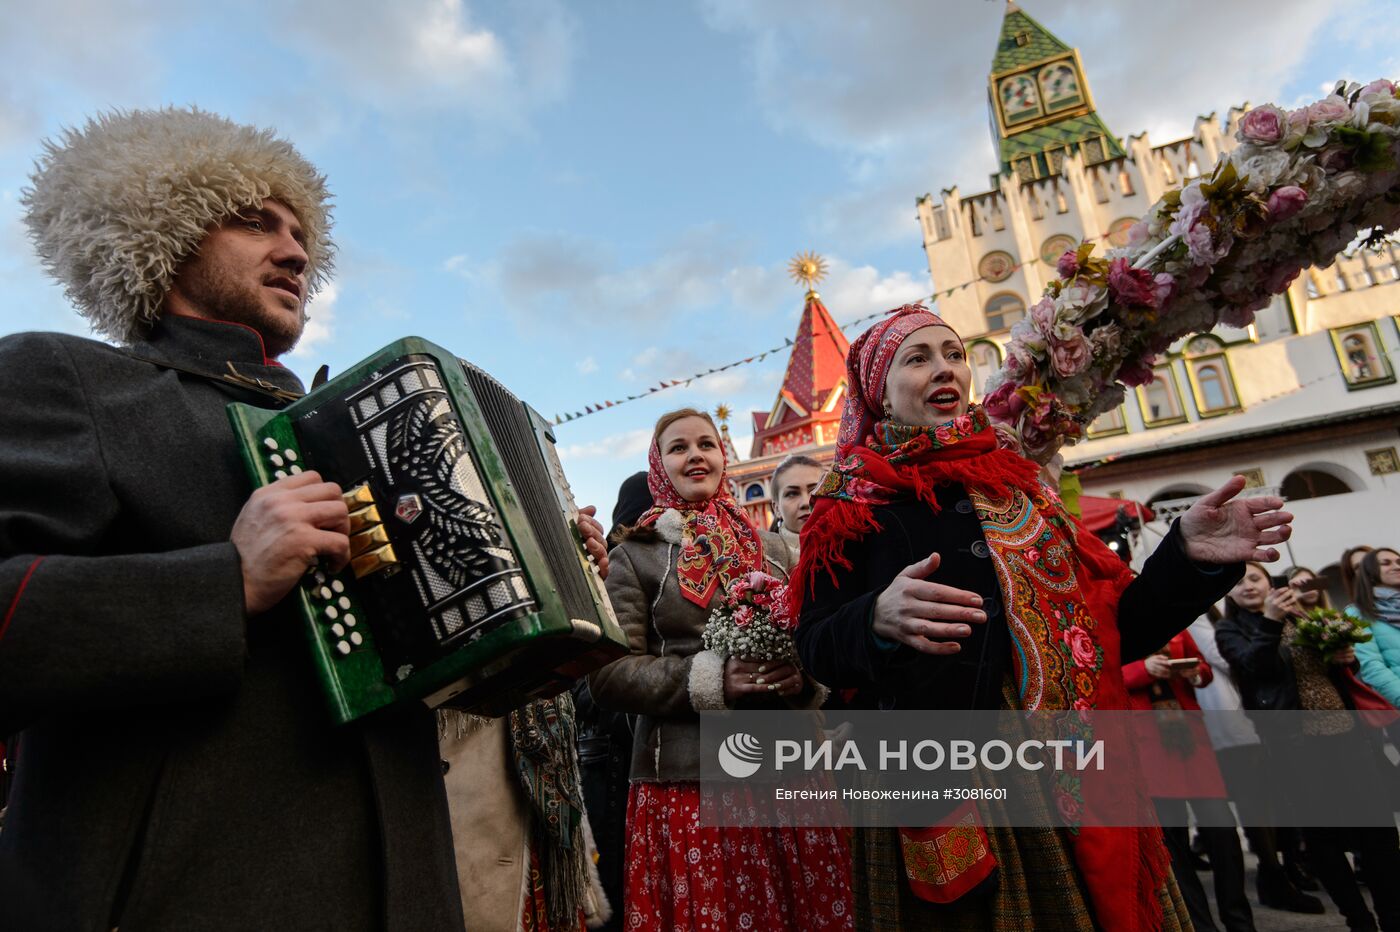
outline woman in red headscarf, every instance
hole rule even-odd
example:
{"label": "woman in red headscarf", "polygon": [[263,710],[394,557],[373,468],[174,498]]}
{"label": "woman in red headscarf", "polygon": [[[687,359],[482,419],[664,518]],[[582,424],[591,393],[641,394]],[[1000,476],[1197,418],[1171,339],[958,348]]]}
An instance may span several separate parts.
{"label": "woman in red headscarf", "polygon": [[[858,704],[869,708],[1081,710],[1128,708],[1120,665],[1154,651],[1232,587],[1245,559],[1277,559],[1270,546],[1287,538],[1289,517],[1271,496],[1232,501],[1244,483],[1236,477],[1183,515],[1136,579],[1112,551],[1074,521],[1039,479],[1039,467],[1001,443],[982,406],[970,403],[970,369],[958,334],[923,307],[905,306],[861,335],[848,354],[847,396],[834,467],[817,491],[817,504],[804,530],[793,589],[800,611],[798,651],[808,672],[833,689],[855,689]],[[1110,930],[1128,932],[1189,927],[1158,828],[1009,829],[990,825],[978,830],[971,857],[943,858],[938,829],[858,828],[853,843],[853,889],[859,928],[1018,930]],[[1073,811],[1076,801],[1055,799],[1060,811]]]}
{"label": "woman in red headscarf", "polygon": [[[758,531],[735,502],[725,479],[725,455],[718,431],[707,413],[686,408],[663,416],[657,423],[649,456],[648,484],[655,504],[611,552],[607,589],[618,619],[631,642],[632,653],[590,676],[590,688],[600,706],[640,715],[632,751],[623,929],[759,929],[851,930],[849,852],[838,829],[827,827],[721,828],[700,826],[700,711],[736,708],[816,708],[826,693],[792,664],[752,662],[703,649],[702,635],[714,601],[723,597],[728,583],[757,570],[786,579],[790,553],[777,535]],[[742,784],[734,790],[740,809],[765,804]]]}

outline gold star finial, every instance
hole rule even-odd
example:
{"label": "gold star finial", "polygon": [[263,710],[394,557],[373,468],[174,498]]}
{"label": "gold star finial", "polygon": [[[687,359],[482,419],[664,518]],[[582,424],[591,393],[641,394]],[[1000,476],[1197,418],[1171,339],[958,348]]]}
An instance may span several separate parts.
{"label": "gold star finial", "polygon": [[720,403],[715,410],[715,415],[722,426],[727,426],[727,423],[732,413],[732,409],[726,404]]}
{"label": "gold star finial", "polygon": [[825,259],[814,252],[808,251],[798,253],[790,262],[788,267],[791,276],[795,282],[807,285],[809,298],[816,297],[815,285],[826,277],[828,269]]}

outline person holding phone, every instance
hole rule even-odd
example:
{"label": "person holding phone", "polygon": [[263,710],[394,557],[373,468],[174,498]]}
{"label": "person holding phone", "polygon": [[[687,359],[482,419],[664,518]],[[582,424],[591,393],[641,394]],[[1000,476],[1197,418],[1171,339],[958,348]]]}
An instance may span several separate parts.
{"label": "person holding phone", "polygon": [[1211,683],[1214,674],[1189,632],[1181,632],[1155,653],[1122,666],[1131,709],[1157,713],[1161,742],[1141,748],[1144,777],[1160,818],[1175,877],[1196,932],[1210,932],[1219,928],[1212,918],[1207,897],[1192,862],[1186,816],[1188,804],[1195,813],[1213,873],[1217,911],[1226,932],[1253,932],[1255,925],[1246,892],[1243,853],[1228,805],[1225,786],[1202,718],[1200,712],[1194,691]]}
{"label": "person holding phone", "polygon": [[[1295,645],[1295,620],[1305,612],[1297,591],[1289,586],[1275,588],[1262,565],[1247,562],[1244,575],[1226,597],[1226,612],[1217,629],[1217,643],[1239,685],[1246,710],[1346,711],[1348,707],[1324,660],[1314,651]],[[1392,826],[1353,828],[1306,827],[1302,831],[1314,874],[1347,920],[1349,929],[1400,932],[1400,890],[1392,882],[1400,873],[1400,838]],[[1279,733],[1269,717],[1260,716],[1254,720],[1267,752],[1283,759],[1296,752],[1288,735]],[[1319,755],[1328,742],[1345,742],[1356,725],[1350,716],[1335,716],[1325,720],[1337,732],[1308,738]],[[1375,909],[1374,916],[1361,894],[1345,850],[1353,845],[1362,852]],[[1357,786],[1366,786],[1375,775],[1350,773],[1337,777],[1356,793]],[[1355,662],[1355,650],[1348,648],[1332,656],[1330,665],[1349,665]]]}

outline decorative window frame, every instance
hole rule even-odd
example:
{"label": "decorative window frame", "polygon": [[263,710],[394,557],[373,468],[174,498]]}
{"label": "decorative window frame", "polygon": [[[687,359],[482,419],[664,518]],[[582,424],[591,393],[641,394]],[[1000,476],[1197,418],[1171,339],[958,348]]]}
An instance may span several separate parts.
{"label": "decorative window frame", "polygon": [[[1128,422],[1125,405],[1121,403],[1115,409],[1120,421],[1118,426],[1094,430],[1093,423],[1097,423],[1098,417],[1086,427],[1085,435],[1087,439],[1093,440],[1125,434],[1129,432]],[[1122,497],[1120,492],[1116,497]]]}
{"label": "decorative window frame", "polygon": [[[1005,360],[1004,352],[1001,346],[993,340],[979,338],[968,341],[966,345],[967,361],[974,376],[977,374],[977,370],[973,365],[973,354],[976,347],[984,345],[992,348],[996,360],[995,365],[998,370]],[[975,399],[980,400],[982,395],[981,387],[977,384],[974,378],[971,390]]]}
{"label": "decorative window frame", "polygon": [[993,294],[984,301],[981,309],[985,321],[988,327],[988,333],[1000,333],[1008,331],[1013,324],[997,327],[992,327],[989,316],[988,308],[993,301],[1002,297],[1012,297],[1020,301],[1023,317],[1029,312],[1029,306],[1024,297],[1016,291],[1010,290],[1003,290]]}
{"label": "decorative window frame", "polygon": [[1175,392],[1181,415],[1155,420],[1150,418],[1150,407],[1146,392],[1148,385],[1139,385],[1135,389],[1144,427],[1150,429],[1172,426],[1189,421],[1184,397],[1175,367],[1170,360],[1154,368],[1154,373],[1159,373],[1163,368],[1170,379],[1171,390]]}
{"label": "decorative window frame", "polygon": [[[1183,347],[1183,360],[1191,389],[1192,398],[1198,415],[1203,419],[1216,417],[1241,412],[1243,408],[1238,387],[1224,341],[1214,334],[1198,334],[1188,339],[1187,346],[1193,341],[1204,338],[1215,344],[1216,350],[1203,353],[1190,353]],[[1208,408],[1198,369],[1206,365],[1219,365],[1223,370],[1233,404],[1218,408]]]}
{"label": "decorative window frame", "polygon": [[[1329,329],[1329,334],[1343,379],[1348,391],[1362,390],[1378,386],[1396,383],[1396,375],[1375,319]],[[1376,352],[1376,360],[1383,370],[1375,376],[1363,379],[1353,379],[1350,374],[1347,352],[1342,343],[1348,335],[1361,332],[1367,333]]]}

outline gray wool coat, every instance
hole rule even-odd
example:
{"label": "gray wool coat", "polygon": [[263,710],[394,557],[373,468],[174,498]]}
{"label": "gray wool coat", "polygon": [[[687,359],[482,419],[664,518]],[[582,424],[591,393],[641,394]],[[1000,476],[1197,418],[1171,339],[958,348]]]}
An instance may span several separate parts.
{"label": "gray wool coat", "polygon": [[0,930],[331,930],[460,930],[463,925],[433,715],[425,708],[409,708],[346,727],[332,726],[316,690],[299,623],[288,603],[250,621],[244,614],[240,560],[228,534],[251,490],[224,409],[233,399],[275,407],[273,399],[179,370],[221,373],[230,360],[243,372],[286,389],[300,389],[294,374],[266,361],[256,333],[235,325],[175,317],[158,323],[148,340],[128,350],[57,334],[20,334],[0,341],[0,735],[11,736],[17,770],[0,843]]}
{"label": "gray wool coat", "polygon": [[[676,571],[681,535],[679,512],[669,511],[654,524],[658,535],[653,539],[625,539],[610,552],[607,591],[620,624],[630,642],[631,654],[590,675],[589,685],[596,702],[604,708],[640,715],[634,742],[630,778],[634,782],[698,781],[699,777],[700,729],[699,712],[726,710],[723,685],[725,660],[716,653],[703,649],[702,636],[711,609],[699,607],[681,595]],[[785,580],[792,565],[792,556],[778,535],[760,531],[767,572]],[[810,679],[802,694],[777,701],[773,707],[816,708],[824,701],[828,691]],[[717,592],[711,604],[722,596]]]}

